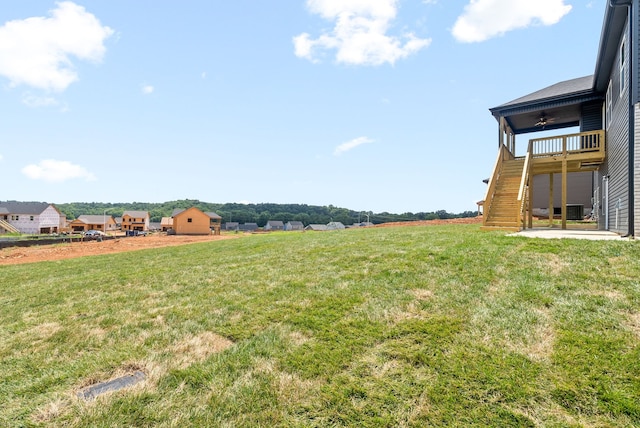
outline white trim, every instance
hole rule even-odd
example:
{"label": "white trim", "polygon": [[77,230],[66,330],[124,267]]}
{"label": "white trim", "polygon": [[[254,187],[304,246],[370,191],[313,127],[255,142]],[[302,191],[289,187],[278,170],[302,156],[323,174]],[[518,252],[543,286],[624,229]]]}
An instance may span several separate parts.
{"label": "white trim", "polygon": [[605,109],[605,118],[606,124],[605,129],[608,129],[611,123],[612,113],[612,81],[610,78],[609,83],[607,89],[606,96]]}
{"label": "white trim", "polygon": [[626,34],[622,40],[619,49],[618,56],[619,78],[619,93],[621,96],[626,88],[626,65],[628,56],[626,50]]}

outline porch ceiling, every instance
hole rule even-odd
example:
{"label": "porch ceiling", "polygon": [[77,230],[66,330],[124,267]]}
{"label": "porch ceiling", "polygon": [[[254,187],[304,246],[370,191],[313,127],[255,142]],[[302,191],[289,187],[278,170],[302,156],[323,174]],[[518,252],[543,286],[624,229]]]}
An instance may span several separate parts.
{"label": "porch ceiling", "polygon": [[[498,121],[501,117],[505,118],[512,131],[516,134],[535,132],[578,126],[580,122],[582,105],[591,101],[602,100],[602,96],[593,90],[593,75],[566,81],[555,84],[497,107],[491,108],[491,113]],[[545,125],[536,125],[544,115],[547,120]]]}

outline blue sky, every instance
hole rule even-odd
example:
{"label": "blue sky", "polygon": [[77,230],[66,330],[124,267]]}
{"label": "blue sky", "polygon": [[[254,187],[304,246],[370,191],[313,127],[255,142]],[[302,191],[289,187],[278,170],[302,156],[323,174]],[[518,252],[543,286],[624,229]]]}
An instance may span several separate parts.
{"label": "blue sky", "polygon": [[[486,189],[482,180],[490,175],[498,145],[498,126],[488,109],[555,83],[593,73],[606,0],[290,0],[286,1],[150,0],[69,1],[7,0],[0,10],[0,144],[0,200],[66,202],[161,202],[179,199],[197,199],[208,202],[295,203],[338,206],[357,210],[392,213],[475,210]],[[522,146],[529,137],[519,136]]]}

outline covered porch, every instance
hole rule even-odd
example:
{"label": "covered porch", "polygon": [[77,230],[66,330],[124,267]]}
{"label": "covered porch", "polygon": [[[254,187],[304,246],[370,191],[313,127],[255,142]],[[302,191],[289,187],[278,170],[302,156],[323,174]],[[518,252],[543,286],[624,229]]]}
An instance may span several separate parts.
{"label": "covered porch", "polygon": [[[489,229],[494,228],[517,230],[533,227],[534,208],[533,201],[534,192],[549,193],[546,208],[551,226],[558,203],[554,180],[560,179],[560,206],[561,228],[567,230],[568,196],[571,192],[567,185],[569,173],[596,171],[604,161],[606,154],[605,133],[602,129],[602,99],[592,91],[592,78],[590,76],[557,84],[490,110],[499,123],[498,154],[485,196],[483,215],[483,228]],[[548,189],[534,188],[533,177],[548,174]],[[516,143],[516,136],[535,133],[541,136],[528,139],[524,144]]]}

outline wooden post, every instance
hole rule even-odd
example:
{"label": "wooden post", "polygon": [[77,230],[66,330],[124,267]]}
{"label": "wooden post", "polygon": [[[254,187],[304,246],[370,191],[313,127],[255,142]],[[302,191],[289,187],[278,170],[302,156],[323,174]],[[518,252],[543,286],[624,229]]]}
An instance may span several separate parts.
{"label": "wooden post", "polygon": [[532,230],[533,224],[533,194],[534,190],[533,181],[534,183],[533,177],[531,174],[531,169],[530,167],[528,178],[529,182],[528,191],[528,228]]}
{"label": "wooden post", "polygon": [[549,201],[548,205],[549,215],[549,227],[553,227],[554,205],[554,174],[550,172],[549,177]]}
{"label": "wooden post", "polygon": [[567,199],[567,160],[565,155],[562,161],[562,198],[561,215],[562,229],[565,230],[567,225],[566,223],[567,219],[566,211]]}
{"label": "wooden post", "polygon": [[516,151],[516,137],[512,130],[509,128],[510,137],[511,141],[511,152],[515,157]]}
{"label": "wooden post", "polygon": [[503,146],[504,142],[504,131],[505,127],[504,120],[505,122],[504,117],[500,117],[499,126],[499,148],[501,148]]}
{"label": "wooden post", "polygon": [[566,220],[567,215],[566,211],[567,197],[567,139],[565,135],[562,139],[562,198],[561,215],[562,229],[565,230],[566,228]]}

